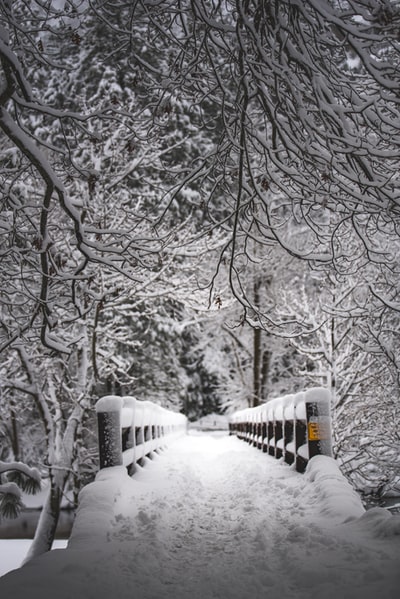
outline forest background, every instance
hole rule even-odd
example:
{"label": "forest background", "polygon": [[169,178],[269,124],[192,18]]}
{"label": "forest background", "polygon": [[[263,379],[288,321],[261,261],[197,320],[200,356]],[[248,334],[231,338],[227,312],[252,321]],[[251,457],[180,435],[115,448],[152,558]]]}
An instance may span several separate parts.
{"label": "forest background", "polygon": [[8,517],[20,509],[20,489],[35,489],[42,478],[48,480],[49,493],[33,554],[50,547],[63,494],[70,488],[74,498],[96,469],[94,405],[99,396],[110,393],[132,395],[184,412],[192,421],[212,412],[225,413],[319,384],[331,389],[335,454],[345,474],[360,491],[381,494],[399,491],[399,342],[400,198],[399,194],[400,2],[383,0],[112,0],[2,0],[0,7],[0,280],[0,511]]}

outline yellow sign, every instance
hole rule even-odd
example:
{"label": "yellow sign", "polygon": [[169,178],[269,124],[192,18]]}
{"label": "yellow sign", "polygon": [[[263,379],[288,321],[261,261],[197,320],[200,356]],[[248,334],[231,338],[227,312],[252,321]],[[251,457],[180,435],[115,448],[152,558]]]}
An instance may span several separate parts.
{"label": "yellow sign", "polygon": [[308,439],[311,441],[326,440],[330,438],[329,427],[326,422],[308,422]]}

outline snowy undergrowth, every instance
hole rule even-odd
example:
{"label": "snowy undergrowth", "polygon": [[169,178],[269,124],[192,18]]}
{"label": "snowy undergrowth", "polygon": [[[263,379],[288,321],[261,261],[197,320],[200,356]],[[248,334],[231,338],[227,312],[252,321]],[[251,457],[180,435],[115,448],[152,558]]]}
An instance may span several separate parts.
{"label": "snowy undergrowth", "polygon": [[82,597],[101,599],[109,597],[151,599],[239,599],[278,596],[283,599],[337,598],[368,599],[379,595],[381,599],[398,597],[400,540],[399,519],[382,508],[366,513],[359,498],[341,474],[333,460],[323,457],[313,458],[305,475],[232,437],[203,435],[184,437],[129,478],[123,468],[110,468],[99,473],[95,482],[84,489],[72,535],[66,550],[55,550],[0,579],[0,595],[22,597],[29,587],[31,599]]}

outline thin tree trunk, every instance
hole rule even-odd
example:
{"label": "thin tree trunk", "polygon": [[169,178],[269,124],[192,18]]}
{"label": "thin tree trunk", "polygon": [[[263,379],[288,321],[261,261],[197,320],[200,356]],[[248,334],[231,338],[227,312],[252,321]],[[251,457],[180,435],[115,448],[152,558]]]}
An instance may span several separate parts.
{"label": "thin tree trunk", "polygon": [[[253,333],[253,393],[252,406],[257,406],[260,404],[261,396],[261,381],[262,359],[262,329],[255,327]],[[256,307],[260,306],[260,295],[261,279],[255,275],[253,286],[253,300]]]}
{"label": "thin tree trunk", "polygon": [[261,345],[261,329],[255,327],[253,334],[253,396],[252,405],[253,407],[258,406],[260,402],[261,388],[261,368],[262,358],[261,354],[262,350]]}
{"label": "thin tree trunk", "polygon": [[268,394],[268,386],[267,388],[268,382],[270,369],[272,354],[270,351],[266,350],[263,353],[262,360],[261,383],[261,397],[262,401],[266,401]]}
{"label": "thin tree trunk", "polygon": [[13,454],[15,461],[22,461],[20,450],[18,423],[17,417],[14,409],[12,408],[10,409],[11,431],[11,441]]}
{"label": "thin tree trunk", "polygon": [[[24,562],[25,563],[35,557],[50,550],[54,539],[59,518],[61,502],[63,492],[63,488],[60,488],[59,483],[52,481],[49,488],[45,503],[42,509],[39,520],[32,543]],[[67,480],[65,476],[64,483]]]}
{"label": "thin tree trunk", "polygon": [[59,517],[64,489],[70,473],[73,459],[73,451],[77,434],[79,429],[79,425],[82,420],[84,409],[78,404],[74,409],[68,420],[62,439],[62,445],[63,451],[58,460],[53,467],[53,472],[47,497],[41,513],[32,544],[25,560],[25,562],[41,554],[50,550],[55,536],[58,521]]}

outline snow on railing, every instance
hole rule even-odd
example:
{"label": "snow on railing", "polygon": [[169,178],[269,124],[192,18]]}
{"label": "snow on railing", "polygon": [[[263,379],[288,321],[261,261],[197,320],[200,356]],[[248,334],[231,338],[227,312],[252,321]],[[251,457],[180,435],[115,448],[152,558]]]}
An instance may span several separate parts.
{"label": "snow on railing", "polygon": [[234,413],[230,418],[230,434],[234,434],[263,451],[276,458],[283,458],[286,463],[295,465],[297,472],[304,472],[309,460],[316,455],[332,456],[332,443],[330,409],[330,392],[324,388],[313,388],[306,391],[274,399],[254,408],[248,408]]}
{"label": "snow on railing", "polygon": [[98,427],[100,469],[114,466],[125,465],[129,471],[133,471],[134,465],[153,452],[163,448],[172,439],[185,433],[187,429],[187,418],[182,414],[171,411],[151,402],[145,401],[140,401],[133,397],[104,396],[96,404]]}

